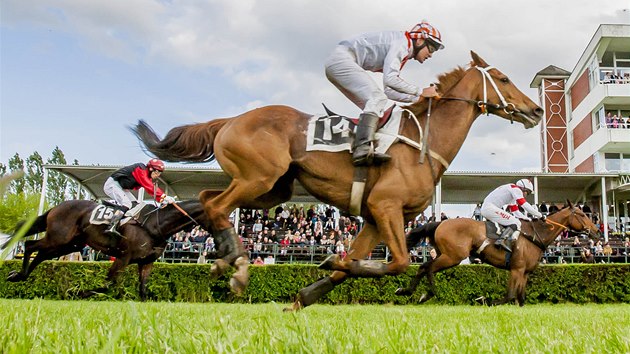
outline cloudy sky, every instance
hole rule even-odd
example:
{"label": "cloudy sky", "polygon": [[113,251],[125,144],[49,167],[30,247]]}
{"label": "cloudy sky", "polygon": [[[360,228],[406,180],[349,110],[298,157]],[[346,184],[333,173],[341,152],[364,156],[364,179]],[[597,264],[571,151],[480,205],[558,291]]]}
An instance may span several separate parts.
{"label": "cloudy sky", "polygon": [[[625,0],[589,1],[502,1],[480,0],[465,1],[273,0],[258,1],[252,0],[187,1],[183,0],[3,0],[1,4],[0,90],[0,162],[6,163],[17,151],[24,159],[36,150],[47,159],[55,146],[59,146],[69,161],[76,159],[82,164],[122,165],[148,159],[127,127],[144,118],[162,135],[175,126],[238,114],[250,109],[270,104],[286,104],[311,113],[321,113],[321,101],[346,115],[356,115],[360,112],[325,79],[322,63],[338,41],[363,32],[386,30],[406,30],[422,19],[427,19],[441,30],[447,48],[425,63],[411,62],[405,66],[401,77],[420,86],[433,82],[438,74],[469,62],[471,49],[512,78],[519,88],[537,102],[536,91],[528,86],[536,73],[551,64],[571,71],[600,24],[630,23],[629,3]],[[482,116],[475,124],[451,170],[519,171],[540,169],[539,128],[528,130],[494,116]]]}

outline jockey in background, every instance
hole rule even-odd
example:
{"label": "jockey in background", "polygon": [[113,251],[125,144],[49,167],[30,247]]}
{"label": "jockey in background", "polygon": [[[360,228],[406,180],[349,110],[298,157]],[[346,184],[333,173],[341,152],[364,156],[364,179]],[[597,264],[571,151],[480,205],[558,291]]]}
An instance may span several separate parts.
{"label": "jockey in background", "polygon": [[[522,179],[513,184],[506,184],[499,187],[492,191],[484,200],[481,210],[482,215],[488,220],[499,224],[506,227],[501,235],[494,245],[502,247],[509,252],[512,252],[512,243],[517,240],[521,229],[521,219],[529,220],[529,218],[519,211],[519,205],[535,218],[541,218],[542,214],[530,204],[526,200],[524,195],[533,193],[533,186],[530,180],[526,179]],[[502,209],[507,204],[512,215]]]}
{"label": "jockey in background", "polygon": [[[368,33],[340,42],[326,61],[325,72],[327,77],[340,91],[363,111],[360,116],[353,147],[353,165],[366,165],[382,163],[389,160],[391,156],[374,152],[375,134],[379,118],[383,115],[388,99],[406,103],[412,103],[418,100],[421,94],[429,97],[435,94],[435,87],[422,90],[399,77],[400,71],[409,59],[415,59],[421,63],[432,57],[433,53],[444,48],[440,32],[429,23],[424,21],[417,24],[409,31],[392,31]],[[370,76],[367,71],[383,73],[383,92]]]}
{"label": "jockey in background", "polygon": [[117,230],[118,225],[124,216],[128,216],[133,217],[139,212],[143,205],[142,203],[138,204],[133,208],[132,207],[137,201],[135,197],[129,190],[136,190],[142,187],[159,202],[172,203],[175,201],[173,197],[167,196],[154,182],[165,169],[164,163],[160,160],[154,158],[149,161],[146,166],[142,163],[138,163],[124,167],[114,172],[106,181],[103,188],[105,193],[124,209],[124,211],[117,210],[112,218],[110,227],[105,232],[109,234],[120,236],[120,234]]}

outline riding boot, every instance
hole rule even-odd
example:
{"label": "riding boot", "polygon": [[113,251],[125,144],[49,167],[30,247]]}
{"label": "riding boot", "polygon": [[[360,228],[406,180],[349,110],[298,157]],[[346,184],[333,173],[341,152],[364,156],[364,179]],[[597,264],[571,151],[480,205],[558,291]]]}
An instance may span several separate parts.
{"label": "riding boot", "polygon": [[353,145],[353,164],[356,166],[379,164],[389,161],[391,158],[389,155],[375,152],[375,148],[374,144],[375,140],[375,134],[377,127],[379,117],[371,113],[362,113],[359,118],[359,123],[356,130],[355,139]]}
{"label": "riding boot", "polygon": [[120,222],[126,213],[120,210],[116,210],[116,211],[114,215],[110,221],[110,226],[105,232],[105,234],[112,236],[122,237],[122,236],[117,230],[117,228]]}
{"label": "riding boot", "polygon": [[517,238],[519,232],[516,225],[508,225],[503,231],[499,238],[495,243],[495,246],[501,247],[507,251],[512,252],[511,246],[515,238]]}

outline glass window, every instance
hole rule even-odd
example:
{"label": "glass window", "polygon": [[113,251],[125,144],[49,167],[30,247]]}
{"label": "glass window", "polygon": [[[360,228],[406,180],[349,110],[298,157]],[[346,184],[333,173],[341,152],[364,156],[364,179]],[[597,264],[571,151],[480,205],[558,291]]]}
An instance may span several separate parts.
{"label": "glass window", "polygon": [[607,171],[620,171],[621,167],[620,153],[605,153],[605,167]]}
{"label": "glass window", "polygon": [[616,52],[615,54],[617,59],[630,59],[630,52]]}
{"label": "glass window", "polygon": [[623,156],[621,170],[626,172],[630,172],[630,154],[623,154]]}

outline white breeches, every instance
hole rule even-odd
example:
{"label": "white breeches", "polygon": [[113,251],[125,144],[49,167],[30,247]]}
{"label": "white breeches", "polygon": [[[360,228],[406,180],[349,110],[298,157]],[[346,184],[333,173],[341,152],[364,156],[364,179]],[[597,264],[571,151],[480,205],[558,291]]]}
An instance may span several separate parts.
{"label": "white breeches", "polygon": [[511,214],[507,212],[493,204],[489,203],[483,203],[481,210],[481,215],[491,222],[495,222],[503,226],[516,225],[518,230],[522,229],[521,228],[521,221],[517,218]]}
{"label": "white breeches", "polygon": [[369,73],[358,65],[355,56],[350,49],[342,45],[338,45],[325,62],[325,72],[328,79],[349,99],[366,113],[371,113],[381,117],[389,100],[383,91],[372,78]]}
{"label": "white breeches", "polygon": [[129,191],[122,188],[118,182],[113,179],[114,178],[109,177],[106,181],[104,185],[104,193],[114,200],[120,205],[124,206],[130,209],[132,206],[132,202],[136,200],[135,196]]}

